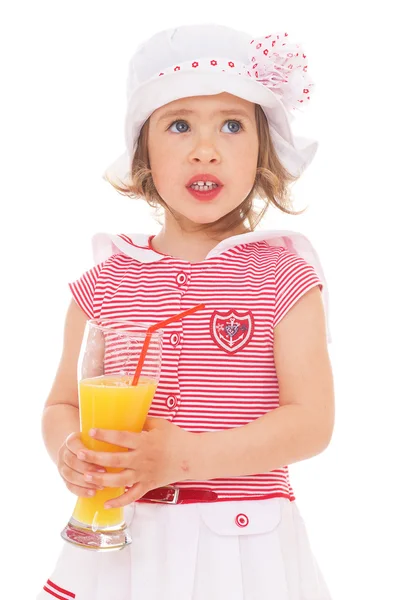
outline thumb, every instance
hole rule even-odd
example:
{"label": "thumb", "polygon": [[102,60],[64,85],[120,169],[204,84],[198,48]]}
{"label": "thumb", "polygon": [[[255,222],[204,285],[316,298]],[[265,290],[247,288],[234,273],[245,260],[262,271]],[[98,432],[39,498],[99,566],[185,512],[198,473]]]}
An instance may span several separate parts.
{"label": "thumb", "polygon": [[147,417],[143,427],[143,431],[149,431],[158,427],[159,427],[161,420],[160,418],[152,417]]}

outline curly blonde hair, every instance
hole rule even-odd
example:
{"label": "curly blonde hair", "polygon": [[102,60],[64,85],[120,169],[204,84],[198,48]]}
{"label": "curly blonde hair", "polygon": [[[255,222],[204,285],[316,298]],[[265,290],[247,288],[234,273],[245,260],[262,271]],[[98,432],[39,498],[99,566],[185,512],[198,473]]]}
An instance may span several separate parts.
{"label": "curly blonde hair", "polygon": [[[295,215],[302,214],[306,209],[299,211],[292,211],[293,205],[289,188],[291,184],[297,181],[300,177],[291,175],[281,163],[275,151],[269,130],[267,118],[260,105],[255,104],[255,115],[259,145],[256,174],[254,184],[250,192],[240,205],[216,222],[200,226],[199,229],[210,229],[218,233],[222,233],[232,230],[248,221],[249,230],[253,231],[266,213],[270,204],[288,214]],[[126,185],[121,182],[117,183],[105,175],[105,179],[120,193],[132,198],[144,198],[152,208],[171,210],[158,193],[153,181],[148,152],[149,117],[143,126],[137,140],[131,166],[131,185]],[[260,208],[255,208],[255,201],[257,197],[261,199],[263,204]]]}

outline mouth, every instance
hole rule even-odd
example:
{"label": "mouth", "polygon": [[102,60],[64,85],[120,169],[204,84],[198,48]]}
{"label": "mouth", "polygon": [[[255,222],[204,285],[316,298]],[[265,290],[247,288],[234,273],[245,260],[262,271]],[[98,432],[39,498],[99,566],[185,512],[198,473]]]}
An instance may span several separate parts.
{"label": "mouth", "polygon": [[[187,183],[185,187],[190,188],[193,184],[197,188],[199,184],[200,191],[207,191],[211,187],[216,187],[214,186],[222,187],[223,184],[216,176],[209,173],[203,173],[194,175]],[[205,184],[211,184],[210,186]]]}
{"label": "mouth", "polygon": [[195,189],[192,187],[187,187],[188,192],[189,192],[197,199],[201,201],[208,201],[212,200],[218,196],[224,186],[220,185],[206,190]]}

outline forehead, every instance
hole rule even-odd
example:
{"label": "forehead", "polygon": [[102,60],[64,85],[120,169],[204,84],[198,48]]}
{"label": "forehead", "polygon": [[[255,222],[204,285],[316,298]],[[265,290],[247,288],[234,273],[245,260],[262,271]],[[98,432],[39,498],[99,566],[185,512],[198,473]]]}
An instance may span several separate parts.
{"label": "forehead", "polygon": [[250,118],[254,115],[255,109],[255,104],[231,94],[224,92],[220,94],[196,96],[178,99],[159,108],[152,115],[153,119],[159,120],[167,116],[172,116],[176,114],[193,115],[221,115],[233,112]]}

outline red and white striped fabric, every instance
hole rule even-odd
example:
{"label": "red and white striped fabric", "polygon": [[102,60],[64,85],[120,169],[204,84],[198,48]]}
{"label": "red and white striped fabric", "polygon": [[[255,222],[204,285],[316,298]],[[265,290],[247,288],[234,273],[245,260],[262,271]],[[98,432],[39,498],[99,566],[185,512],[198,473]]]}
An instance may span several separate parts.
{"label": "red and white striped fabric", "polygon": [[[194,432],[215,431],[244,425],[279,406],[281,397],[276,374],[273,351],[274,328],[298,300],[310,289],[320,286],[325,307],[328,340],[331,341],[328,319],[327,286],[319,259],[309,241],[299,233],[286,231],[260,231],[232,237],[220,243],[202,262],[192,263],[158,253],[151,248],[152,238],[146,235],[117,235],[98,234],[93,241],[96,265],[69,286],[75,299],[90,318],[120,319],[148,323],[158,322],[201,303],[205,304],[205,308],[180,322],[169,325],[164,331],[162,373],[149,415],[170,420],[179,426]],[[295,500],[287,466],[274,471],[250,476],[200,481],[172,482],[180,488],[209,488],[217,492],[221,500],[244,500],[280,497]]]}
{"label": "red and white striped fabric", "polygon": [[76,597],[75,593],[67,590],[57,585],[52,581],[48,579],[43,589],[46,592],[53,598],[57,598],[60,600],[74,600]]}

